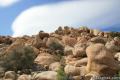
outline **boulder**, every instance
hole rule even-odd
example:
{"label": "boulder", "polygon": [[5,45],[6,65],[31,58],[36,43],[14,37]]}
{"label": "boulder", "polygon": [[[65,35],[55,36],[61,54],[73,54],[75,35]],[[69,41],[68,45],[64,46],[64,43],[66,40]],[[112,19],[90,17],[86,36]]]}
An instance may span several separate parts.
{"label": "boulder", "polygon": [[25,40],[23,39],[18,39],[13,43],[6,49],[5,53],[9,53],[13,51],[14,50],[18,50],[24,47],[25,45]]}
{"label": "boulder", "polygon": [[78,43],[80,44],[76,44],[74,47],[73,51],[73,55],[76,57],[85,57],[86,55],[86,49],[87,45],[84,43]]}
{"label": "boulder", "polygon": [[96,43],[100,43],[105,44],[106,43],[104,39],[105,38],[99,37],[94,37],[90,39],[91,42]]}
{"label": "boulder", "polygon": [[32,45],[37,48],[39,49],[41,47],[46,47],[46,43],[44,42],[43,41],[40,37],[39,35],[36,35]]}
{"label": "boulder", "polygon": [[31,76],[30,75],[22,74],[24,75],[20,75],[17,80],[31,80]]}
{"label": "boulder", "polygon": [[32,77],[32,80],[57,80],[57,72],[53,71],[46,71],[36,74],[35,73]]}
{"label": "boulder", "polygon": [[120,45],[118,45],[118,43],[114,40],[110,40],[112,41],[108,41],[105,45],[105,47],[109,50],[114,53],[120,51]]}
{"label": "boulder", "polygon": [[62,39],[63,43],[66,45],[73,47],[77,42],[78,41],[74,38],[67,36],[63,36]]}
{"label": "boulder", "polygon": [[77,58],[76,59],[73,55],[69,55],[64,57],[65,59],[65,64],[73,65],[77,62],[76,61],[80,59],[79,57]]}
{"label": "boulder", "polygon": [[55,56],[48,53],[41,53],[41,55],[40,53],[34,61],[36,63],[40,65],[47,66],[51,65],[50,64],[58,61],[58,58]]}
{"label": "boulder", "polygon": [[65,46],[64,51],[64,55],[72,55],[73,54],[73,50],[74,48],[69,46]]}
{"label": "boulder", "polygon": [[116,61],[120,61],[120,52],[119,52],[115,54],[114,58],[118,60]]}
{"label": "boulder", "polygon": [[43,32],[39,32],[39,34],[38,34],[40,39],[44,39],[46,36],[48,39],[49,35],[50,34]]}
{"label": "boulder", "polygon": [[77,41],[79,42],[76,43],[87,43],[88,40],[84,37],[77,37]]}
{"label": "boulder", "polygon": [[80,67],[76,67],[71,65],[66,65],[64,69],[65,73],[68,75],[75,76],[80,75]]}
{"label": "boulder", "polygon": [[79,67],[88,65],[87,64],[88,58],[83,58],[81,59],[76,61],[74,65],[74,66]]}
{"label": "boulder", "polygon": [[5,74],[3,80],[11,79],[12,80],[16,80],[17,75],[16,74],[14,71],[9,71],[5,72]]}
{"label": "boulder", "polygon": [[58,71],[59,70],[61,66],[60,62],[53,62],[55,63],[51,63],[49,67],[49,70],[56,71]]}
{"label": "boulder", "polygon": [[46,46],[51,49],[54,50],[63,50],[64,49],[63,45],[60,40],[59,40],[56,38],[51,37],[49,38],[48,39],[46,43]]}
{"label": "boulder", "polygon": [[94,44],[89,46],[88,48],[87,46],[86,52],[88,57],[87,68],[86,66],[87,73],[94,72],[95,72],[101,75],[108,76],[112,76],[119,70],[119,66],[117,61],[115,61],[113,56],[111,52],[108,50],[106,48],[103,44],[97,43],[99,44]]}

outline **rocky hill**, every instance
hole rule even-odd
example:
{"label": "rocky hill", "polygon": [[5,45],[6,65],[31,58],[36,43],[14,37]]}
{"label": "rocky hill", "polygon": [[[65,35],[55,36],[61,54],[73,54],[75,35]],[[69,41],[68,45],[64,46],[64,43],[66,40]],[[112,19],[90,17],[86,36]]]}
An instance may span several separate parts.
{"label": "rocky hill", "polygon": [[72,28],[65,26],[64,28],[60,27],[54,32],[49,34],[42,31],[40,31],[37,35],[29,36],[26,35],[22,37],[1,36],[0,37],[0,80],[103,80],[101,79],[108,80],[118,80],[120,79],[119,75],[120,67],[120,33],[118,32],[104,32],[94,29],[88,29],[87,27],[73,28]]}

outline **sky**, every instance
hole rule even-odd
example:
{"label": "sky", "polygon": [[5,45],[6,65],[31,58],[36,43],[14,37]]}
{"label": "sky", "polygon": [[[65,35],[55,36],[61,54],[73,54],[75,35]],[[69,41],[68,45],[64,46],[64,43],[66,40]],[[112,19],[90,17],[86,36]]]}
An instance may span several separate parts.
{"label": "sky", "polygon": [[60,26],[68,26],[77,28],[78,27],[83,26],[87,26],[90,28],[94,28],[99,29],[105,31],[120,31],[120,0],[0,0],[0,35],[22,36],[25,35],[32,35],[36,34],[41,30],[45,31],[46,32],[52,32],[58,28]]}

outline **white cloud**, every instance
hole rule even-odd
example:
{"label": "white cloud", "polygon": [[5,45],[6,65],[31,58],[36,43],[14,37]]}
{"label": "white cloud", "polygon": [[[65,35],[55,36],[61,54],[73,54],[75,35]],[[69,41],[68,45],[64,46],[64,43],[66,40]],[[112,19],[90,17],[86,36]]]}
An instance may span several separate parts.
{"label": "white cloud", "polygon": [[[75,26],[83,25],[90,26],[95,28],[100,26],[106,26],[113,25],[119,22],[120,20],[120,16],[116,15],[118,14],[118,11],[120,12],[120,10],[119,10],[115,10],[118,8],[119,4],[118,4],[120,1],[118,0],[99,0],[79,0],[75,1],[69,1],[45,5],[43,6],[36,6],[22,12],[15,20],[12,25],[13,33],[14,31],[13,36],[15,36],[30,35],[38,33],[38,31],[43,30],[46,32],[51,32],[55,30],[58,26],[63,26],[67,25],[68,26],[72,26],[77,27]],[[117,20],[118,18],[119,16],[119,20]],[[104,27],[100,27],[102,28]]]}
{"label": "white cloud", "polygon": [[6,7],[11,5],[19,1],[20,0],[0,0],[0,7]]}

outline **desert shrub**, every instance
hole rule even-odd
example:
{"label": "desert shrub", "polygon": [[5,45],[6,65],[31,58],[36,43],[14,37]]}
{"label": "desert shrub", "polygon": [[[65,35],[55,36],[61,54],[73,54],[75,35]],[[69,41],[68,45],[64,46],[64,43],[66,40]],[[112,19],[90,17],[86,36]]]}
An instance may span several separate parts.
{"label": "desert shrub", "polygon": [[12,52],[8,53],[5,55],[4,54],[4,58],[1,60],[4,62],[1,63],[2,67],[6,68],[6,70],[14,70],[14,71],[26,69],[31,69],[34,63],[34,61],[35,57],[36,57],[34,52],[32,48],[30,46],[26,46],[22,48],[17,50],[18,49],[13,50]]}
{"label": "desert shrub", "polygon": [[58,39],[54,38],[49,38],[46,44],[47,46],[48,47],[53,50],[63,50],[65,48],[63,46]]}
{"label": "desert shrub", "polygon": [[117,71],[119,72],[115,75],[114,75],[112,80],[120,80],[120,71]]}
{"label": "desert shrub", "polygon": [[120,37],[120,32],[110,32],[110,36],[113,37]]}
{"label": "desert shrub", "polygon": [[57,80],[68,80],[68,78],[64,71],[64,68],[62,67],[61,66],[57,72]]}

